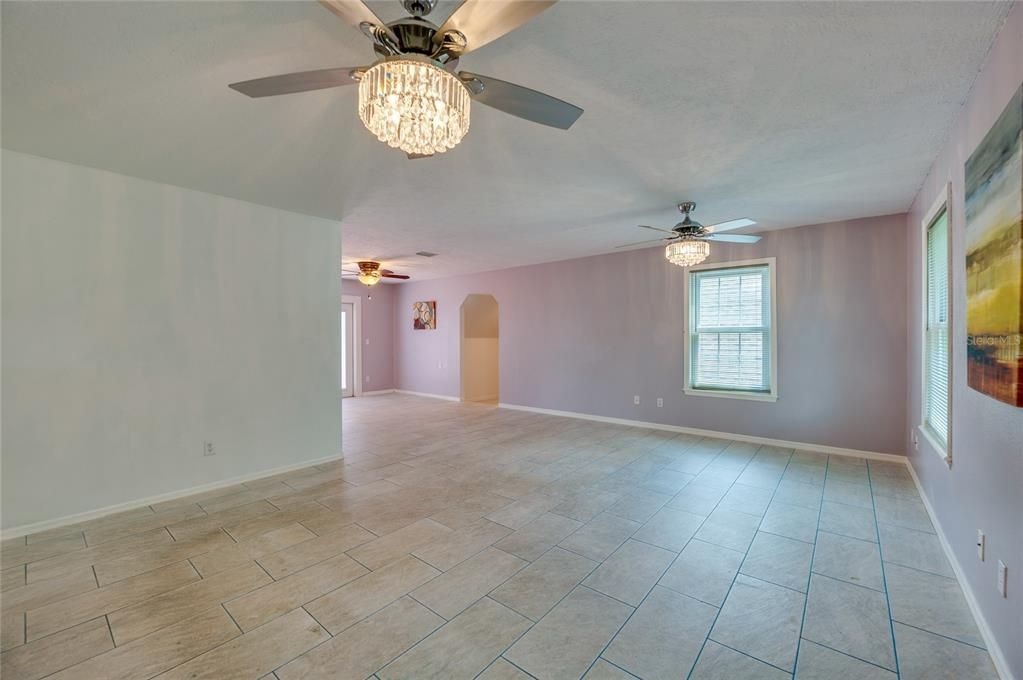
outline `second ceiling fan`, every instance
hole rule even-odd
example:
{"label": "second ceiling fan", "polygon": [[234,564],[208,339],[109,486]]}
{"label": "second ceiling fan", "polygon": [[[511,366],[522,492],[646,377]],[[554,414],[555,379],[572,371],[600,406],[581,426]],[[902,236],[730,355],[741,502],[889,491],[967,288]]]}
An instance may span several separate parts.
{"label": "second ceiling fan", "polygon": [[366,128],[380,140],[407,153],[410,158],[421,158],[446,151],[459,143],[469,129],[471,100],[530,121],[566,130],[582,115],[583,109],[535,90],[471,72],[454,70],[462,56],[516,29],[552,5],[557,0],[465,0],[439,27],[425,19],[438,0],[401,0],[409,16],[385,24],[362,0],[319,0],[322,4],[349,24],[358,28],[371,40],[378,59],[370,65],[304,71],[232,83],[229,87],[250,97],[256,98],[359,84],[359,115]]}
{"label": "second ceiling fan", "polygon": [[705,226],[692,219],[690,213],[696,209],[695,202],[682,202],[676,207],[683,215],[683,219],[670,230],[646,225],[637,225],[641,228],[662,232],[670,235],[666,237],[622,245],[616,248],[624,248],[661,241],[666,243],[665,258],[672,263],[683,267],[697,265],[708,257],[710,250],[709,241],[740,243],[757,243],[761,236],[738,234],[724,234],[723,232],[757,224],[754,220],[742,218]]}
{"label": "second ceiling fan", "polygon": [[342,268],[342,277],[353,276],[358,279],[360,283],[370,287],[379,283],[382,278],[387,278],[401,280],[409,280],[410,276],[401,274],[397,274],[388,269],[381,268],[381,263],[377,261],[363,260],[355,263],[359,271],[347,270]]}

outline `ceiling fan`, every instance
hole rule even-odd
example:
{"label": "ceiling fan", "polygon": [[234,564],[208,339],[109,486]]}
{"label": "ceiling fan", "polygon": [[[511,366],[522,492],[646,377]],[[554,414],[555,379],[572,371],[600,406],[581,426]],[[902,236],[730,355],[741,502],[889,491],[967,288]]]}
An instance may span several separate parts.
{"label": "ceiling fan", "polygon": [[741,243],[757,243],[762,237],[754,235],[732,234],[723,234],[723,232],[756,224],[754,220],[742,218],[705,226],[691,218],[690,213],[694,211],[696,206],[695,202],[682,202],[676,207],[683,215],[683,219],[670,230],[646,225],[637,225],[641,228],[648,229],[670,234],[666,237],[622,245],[616,248],[623,248],[660,241],[667,243],[665,257],[674,264],[684,267],[698,264],[708,257],[710,250],[709,241]]}
{"label": "ceiling fan", "polygon": [[322,4],[350,25],[359,28],[372,42],[378,59],[369,65],[304,71],[232,83],[230,88],[254,98],[359,84],[359,116],[366,128],[380,140],[405,152],[411,158],[424,158],[457,146],[469,129],[470,99],[532,122],[566,130],[584,113],[581,108],[542,93],[484,75],[455,69],[461,57],[516,29],[556,2],[556,0],[465,0],[439,27],[424,18],[436,5],[437,0],[401,0],[409,16],[384,24],[362,0],[319,0]]}
{"label": "ceiling fan", "polygon": [[397,274],[390,270],[381,268],[380,261],[357,261],[356,264],[358,271],[342,269],[342,277],[350,277],[354,276],[359,282],[369,287],[376,285],[381,279],[386,278],[402,280],[407,280],[411,278],[407,275]]}

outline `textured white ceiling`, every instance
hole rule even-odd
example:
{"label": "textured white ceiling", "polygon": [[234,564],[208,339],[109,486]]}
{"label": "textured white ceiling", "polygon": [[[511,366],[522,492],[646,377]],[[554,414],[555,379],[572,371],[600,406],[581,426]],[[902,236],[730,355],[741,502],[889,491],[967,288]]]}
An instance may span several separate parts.
{"label": "textured white ceiling", "polygon": [[[392,262],[393,267],[421,278],[601,253],[648,235],[634,224],[673,225],[677,200],[697,200],[697,218],[706,223],[747,215],[769,229],[906,210],[963,102],[1011,3],[1001,2],[589,2],[564,0],[524,27],[462,59],[462,68],[533,87],[580,105],[587,111],[568,133],[531,124],[483,106],[473,107],[471,131],[458,148],[431,159],[412,161],[372,139],[357,119],[355,87],[252,101],[226,88],[229,82],[295,70],[371,63],[369,41],[315,2],[2,2],[3,145],[9,148],[341,221],[344,256],[384,258],[428,249],[441,256]],[[397,0],[373,5],[387,21],[401,15]],[[430,16],[439,24],[455,4],[446,1]]]}

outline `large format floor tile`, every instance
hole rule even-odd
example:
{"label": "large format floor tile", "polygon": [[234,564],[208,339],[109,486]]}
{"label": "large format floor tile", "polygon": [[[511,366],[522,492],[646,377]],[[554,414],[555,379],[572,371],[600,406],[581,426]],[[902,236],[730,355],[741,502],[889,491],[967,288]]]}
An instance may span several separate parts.
{"label": "large format floor tile", "polygon": [[760,531],[795,539],[810,543],[814,541],[818,526],[818,510],[779,502],[772,502],[768,507],[760,527]]}
{"label": "large format floor tile", "polygon": [[872,542],[822,531],[818,535],[813,557],[813,572],[880,591],[884,591],[884,582],[878,545]]}
{"label": "large format floor tile", "polygon": [[890,671],[803,639],[800,646],[798,663],[795,676],[796,680],[833,680],[837,678],[845,678],[859,680],[897,680],[897,675]]}
{"label": "large format floor tile", "polygon": [[917,571],[889,563],[886,570],[892,619],[905,624],[979,647],[984,647],[984,643],[959,584],[953,579]]}
{"label": "large format floor tile", "polygon": [[739,574],[730,592],[709,637],[715,641],[789,672],[794,669],[805,597],[802,593]]}
{"label": "large format floor tile", "polygon": [[715,606],[720,607],[729,591],[744,557],[744,553],[697,540],[691,540],[661,578],[659,584]]}
{"label": "large format floor tile", "polygon": [[819,529],[830,533],[847,536],[863,540],[877,542],[878,538],[878,531],[873,510],[869,508],[862,508],[824,500],[821,507]]}
{"label": "large format floor tile", "polygon": [[895,670],[895,661],[887,603],[883,593],[813,573],[808,596],[803,637],[819,644],[885,668]]}
{"label": "large format floor tile", "polygon": [[882,557],[884,561],[915,569],[953,578],[954,574],[935,534],[878,522],[880,536]]}
{"label": "large format floor tile", "polygon": [[504,654],[510,661],[540,680],[554,680],[571,677],[578,678],[586,671],[633,611],[631,607],[586,587],[580,585]]}
{"label": "large format floor tile", "polygon": [[636,607],[652,588],[675,558],[675,553],[658,547],[630,539],[590,575],[582,584]]}
{"label": "large format floor tile", "polygon": [[5,680],[177,680],[286,680],[327,678],[527,680],[531,678],[610,680],[677,678],[732,680],[895,680],[895,653],[903,680],[995,680],[993,667],[908,471],[902,465],[684,434],[400,395],[344,400],[341,459],[2,542],[0,672]]}
{"label": "large format floor tile", "polygon": [[521,614],[535,621],[540,619],[571,591],[598,566],[597,562],[559,548],[554,548],[532,564],[516,574],[491,592],[491,597]]}
{"label": "large format floor tile", "polygon": [[495,660],[498,655],[527,630],[530,624],[528,620],[489,598],[484,598],[440,628],[424,640],[381,670],[377,674],[381,680],[407,679],[412,680],[466,680],[474,678]]}
{"label": "large format floor tile", "polygon": [[746,551],[750,546],[762,518],[733,510],[719,508],[714,510],[696,533],[695,538],[727,548],[740,551]]}
{"label": "large format floor tile", "polygon": [[741,566],[740,572],[748,576],[803,592],[806,591],[814,549],[813,545],[797,540],[758,531]]}
{"label": "large format floor tile", "polygon": [[708,640],[690,676],[691,680],[786,680],[791,677],[789,673],[717,643],[712,640]]}
{"label": "large format floor tile", "polygon": [[900,676],[906,680],[957,680],[967,678],[971,680],[998,680],[998,675],[989,656],[985,650],[945,638],[899,623],[894,623],[895,637],[899,652]]}
{"label": "large format floor tile", "polygon": [[639,522],[626,519],[607,512],[597,516],[559,543],[561,547],[593,560],[602,561],[610,555],[638,529],[642,526]]}
{"label": "large format floor tile", "polygon": [[718,611],[715,607],[665,588],[656,587],[637,610],[603,653],[603,657],[638,677],[651,680],[666,680],[687,674],[695,662]]}
{"label": "large format floor tile", "polygon": [[401,654],[445,623],[443,619],[407,597],[403,597],[365,620],[289,663],[277,671],[277,677],[282,680],[362,680]]}

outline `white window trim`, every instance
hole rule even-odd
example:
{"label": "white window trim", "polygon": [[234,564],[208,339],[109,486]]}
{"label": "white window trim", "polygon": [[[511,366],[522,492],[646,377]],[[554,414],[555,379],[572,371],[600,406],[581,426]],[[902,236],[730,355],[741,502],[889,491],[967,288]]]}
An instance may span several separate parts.
{"label": "white window trim", "polygon": [[[683,296],[687,310],[684,334],[685,373],[683,391],[686,395],[768,402],[776,402],[778,398],[777,323],[776,284],[776,257],[702,264],[689,267],[684,278]],[[702,389],[692,387],[690,378],[693,374],[690,347],[690,330],[694,323],[694,311],[691,303],[690,272],[705,270],[719,270],[768,265],[770,296],[770,392],[746,392],[742,391]]]}
{"label": "white window trim", "polygon": [[[342,303],[352,303],[354,314],[353,339],[354,351],[353,361],[354,367],[353,372],[354,374],[353,397],[358,397],[363,395],[362,365],[362,299],[360,296],[348,295],[342,295]],[[338,323],[340,326],[340,308],[339,313]],[[345,366],[341,366],[341,371],[344,371]]]}
{"label": "white window trim", "polygon": [[[920,405],[919,422],[916,428],[936,454],[943,459],[948,467],[952,465],[954,369],[953,353],[954,341],[954,323],[952,249],[953,238],[952,187],[950,181],[924,215],[920,225],[921,245],[920,251],[921,263],[921,294],[919,335],[920,347]],[[948,423],[947,444],[943,446],[926,424],[927,356],[927,328],[928,320],[927,297],[927,253],[928,229],[942,209],[946,212],[948,248],[948,294],[949,304],[947,325],[949,330]]]}

